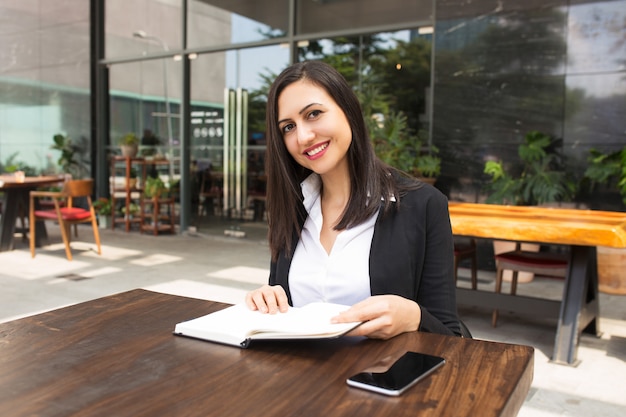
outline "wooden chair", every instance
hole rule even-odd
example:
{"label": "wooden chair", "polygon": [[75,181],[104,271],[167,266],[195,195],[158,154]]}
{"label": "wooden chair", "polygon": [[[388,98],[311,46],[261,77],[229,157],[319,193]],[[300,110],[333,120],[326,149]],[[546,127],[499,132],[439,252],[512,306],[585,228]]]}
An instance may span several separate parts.
{"label": "wooden chair", "polygon": [[455,238],[454,247],[454,260],[455,282],[458,280],[458,268],[461,261],[465,259],[470,259],[471,265],[471,285],[473,290],[477,290],[477,266],[476,243],[476,239],[470,238],[468,243],[462,242]]}
{"label": "wooden chair", "polygon": [[199,204],[199,215],[202,216],[206,214],[213,214],[208,212],[209,208],[213,209],[215,203],[218,207],[222,207],[223,192],[221,187],[215,180],[209,170],[203,171],[199,194],[200,199]]}
{"label": "wooden chair", "polygon": [[[92,226],[98,254],[101,254],[101,247],[99,233],[94,209],[92,203],[91,195],[93,190],[93,179],[86,179],[82,180],[69,180],[65,182],[62,191],[58,192],[48,191],[30,191],[29,215],[30,237],[30,248],[31,256],[35,257],[35,222],[48,220],[57,221],[60,226],[63,241],[65,245],[66,256],[71,262],[72,256],[70,247],[71,225],[90,222]],[[37,209],[37,198],[47,198],[52,200],[54,207],[53,209]],[[87,208],[77,207],[73,205],[76,198],[84,198],[87,202]]]}
{"label": "wooden chair", "polygon": [[[521,245],[518,241],[515,251],[506,252],[495,255],[496,265],[496,282],[495,293],[501,293],[504,270],[512,270],[511,291],[512,296],[516,294],[518,277],[518,272],[528,272],[544,276],[565,278],[567,273],[568,261],[564,255],[551,253],[524,251],[520,249]],[[492,327],[497,327],[498,310],[494,309],[492,313]]]}

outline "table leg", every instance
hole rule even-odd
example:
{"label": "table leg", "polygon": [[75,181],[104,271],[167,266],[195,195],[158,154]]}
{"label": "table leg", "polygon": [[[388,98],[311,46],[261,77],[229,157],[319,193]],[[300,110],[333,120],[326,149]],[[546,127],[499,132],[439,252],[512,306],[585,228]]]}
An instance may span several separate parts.
{"label": "table leg", "polygon": [[[29,195],[30,189],[8,189],[4,191],[3,205],[3,211],[0,220],[0,252],[9,251],[14,250],[14,238],[16,222],[18,214],[20,201],[23,202],[23,207],[29,208]],[[36,246],[41,247],[41,242],[47,239],[47,231],[44,222],[36,222]]]}
{"label": "table leg", "polygon": [[571,246],[568,273],[565,283],[555,341],[554,351],[552,361],[556,363],[570,365],[577,365],[578,361],[577,357],[578,343],[582,331],[599,336],[599,309],[598,290],[596,248],[584,246]]}
{"label": "table leg", "polygon": [[0,252],[9,251],[13,249],[13,237],[15,230],[15,222],[17,215],[18,205],[15,196],[14,190],[7,190],[4,191],[2,208],[3,206],[3,211],[0,220]]}

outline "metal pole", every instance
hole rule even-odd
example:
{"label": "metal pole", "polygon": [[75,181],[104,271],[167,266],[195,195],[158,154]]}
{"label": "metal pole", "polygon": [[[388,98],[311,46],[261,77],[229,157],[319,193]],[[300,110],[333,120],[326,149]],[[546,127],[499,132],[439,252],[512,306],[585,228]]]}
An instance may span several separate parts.
{"label": "metal pole", "polygon": [[[163,58],[163,88],[166,111],[166,118],[168,138],[167,145],[171,153],[172,162],[174,158],[173,143],[172,144],[173,137],[173,132],[171,120],[171,111],[168,90],[168,81],[167,58]],[[163,40],[158,37],[153,35],[148,35],[144,30],[138,30],[133,33],[133,36],[139,38],[156,42],[158,44],[162,47],[165,52],[169,52],[169,47]],[[170,179],[173,179],[174,173],[174,169],[173,164],[169,164]]]}

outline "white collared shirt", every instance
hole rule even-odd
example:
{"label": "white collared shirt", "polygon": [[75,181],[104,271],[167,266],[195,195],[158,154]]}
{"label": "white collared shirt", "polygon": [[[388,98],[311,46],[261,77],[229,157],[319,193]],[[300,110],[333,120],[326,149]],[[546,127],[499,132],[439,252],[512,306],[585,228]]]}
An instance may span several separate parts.
{"label": "white collared shirt", "polygon": [[304,206],[308,213],[300,238],[293,256],[289,274],[289,286],[294,306],[302,306],[311,302],[320,301],[351,305],[363,300],[371,295],[369,271],[369,255],[378,211],[363,224],[342,231],[338,234],[329,255],[321,244],[320,237],[323,220],[320,194],[321,180],[318,174],[312,174],[301,183],[304,199]]}

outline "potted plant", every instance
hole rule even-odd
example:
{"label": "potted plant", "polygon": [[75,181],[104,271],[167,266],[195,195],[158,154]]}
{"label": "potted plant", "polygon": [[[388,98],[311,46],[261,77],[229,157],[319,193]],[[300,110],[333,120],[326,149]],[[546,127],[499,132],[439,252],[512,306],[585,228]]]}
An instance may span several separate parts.
{"label": "potted plant", "polygon": [[158,177],[147,177],[145,182],[144,189],[144,193],[147,198],[152,199],[156,198],[157,199],[161,197],[161,195],[167,191],[167,187],[161,178],[157,176]]}
{"label": "potted plant", "polygon": [[111,223],[112,209],[112,200],[103,197],[96,200],[93,204],[94,209],[98,216],[98,223],[101,228],[105,229],[109,227]]}
{"label": "potted plant", "polygon": [[[589,165],[584,174],[584,180],[589,182],[590,191],[598,185],[603,185],[613,190],[617,190],[621,196],[623,205],[626,206],[626,145],[622,149],[605,153],[591,148],[588,160]],[[597,246],[598,281],[599,290],[609,294],[626,294],[626,275],[624,271],[626,267],[626,249]]]}
{"label": "potted plant", "polygon": [[533,131],[525,135],[524,142],[517,148],[522,168],[517,170],[517,174],[512,174],[507,171],[502,161],[487,161],[483,171],[491,177],[491,181],[488,187],[490,194],[487,199],[487,203],[493,203],[517,205],[540,205],[548,203],[572,201],[577,189],[576,183],[565,170],[561,155],[558,151],[559,141],[541,132]]}
{"label": "potted plant", "polygon": [[136,215],[140,213],[140,207],[138,204],[134,203],[129,203],[128,206],[128,211],[126,206],[121,207],[121,211],[126,217],[131,218]]}
{"label": "potted plant", "polygon": [[131,167],[129,171],[129,176],[127,182],[127,187],[132,190],[133,188],[134,190],[137,186],[138,178],[138,174],[137,170],[133,167]]}
{"label": "potted plant", "polygon": [[49,148],[60,152],[60,155],[56,163],[62,168],[60,169],[65,173],[74,176],[75,172],[78,168],[79,164],[76,158],[77,148],[72,144],[72,140],[67,135],[59,134],[53,135],[53,144]]}
{"label": "potted plant", "polygon": [[132,158],[136,156],[138,152],[138,148],[140,141],[139,137],[133,132],[129,132],[120,139],[118,143],[120,147],[122,155],[126,157],[130,157]]}
{"label": "potted plant", "polygon": [[[537,131],[532,131],[525,135],[524,142],[518,146],[518,153],[520,160],[515,173],[511,173],[515,167],[509,167],[509,172],[502,161],[487,161],[483,171],[491,177],[491,181],[488,187],[489,194],[486,203],[520,205],[544,205],[550,203],[558,203],[572,200],[577,190],[576,183],[565,170],[561,155],[558,151],[559,141],[548,135]],[[515,250],[515,242],[494,241],[494,254]],[[518,282],[529,282],[534,278],[533,274],[527,273],[519,273]],[[522,249],[526,251],[539,251],[539,244],[522,244]],[[512,275],[511,271],[505,271],[503,279],[507,281],[511,280]]]}

